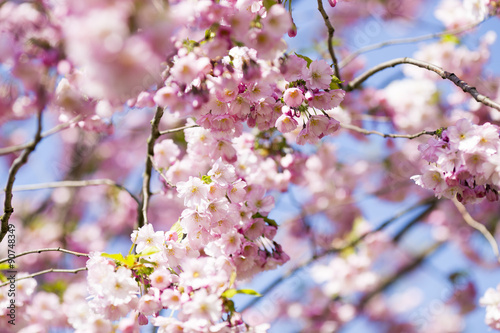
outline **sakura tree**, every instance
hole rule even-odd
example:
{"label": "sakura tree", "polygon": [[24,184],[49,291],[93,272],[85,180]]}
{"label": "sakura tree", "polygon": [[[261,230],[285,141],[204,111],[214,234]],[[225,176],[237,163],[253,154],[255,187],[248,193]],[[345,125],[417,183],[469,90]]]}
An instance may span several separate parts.
{"label": "sakura tree", "polygon": [[[302,1],[292,0],[37,0],[0,2],[0,149],[3,190],[0,241],[0,332],[361,332],[423,332],[446,333],[500,329],[499,211],[500,169],[500,52],[494,29],[499,26],[500,2],[492,0],[403,1],[399,0]],[[437,281],[438,293],[429,280]]]}

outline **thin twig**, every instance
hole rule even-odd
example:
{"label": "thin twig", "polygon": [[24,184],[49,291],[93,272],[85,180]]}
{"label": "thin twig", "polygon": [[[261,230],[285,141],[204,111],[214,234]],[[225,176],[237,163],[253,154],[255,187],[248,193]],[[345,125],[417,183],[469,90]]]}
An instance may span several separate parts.
{"label": "thin twig", "polygon": [[437,242],[432,245],[416,257],[415,256],[414,260],[402,268],[395,274],[381,283],[378,287],[366,294],[360,301],[358,305],[358,309],[362,309],[374,296],[385,290],[405,275],[409,273],[419,266],[427,257],[433,253],[442,246],[445,242]]}
{"label": "thin twig", "polygon": [[480,22],[471,24],[463,27],[447,30],[436,33],[429,34],[421,36],[397,39],[387,41],[366,46],[357,50],[346,57],[340,62],[339,67],[342,68],[344,67],[361,54],[364,53],[382,48],[386,46],[389,46],[401,44],[409,44],[417,42],[437,38],[446,35],[456,35],[471,29],[485,21]]}
{"label": "thin twig", "polygon": [[371,134],[378,135],[385,138],[401,138],[414,139],[424,135],[436,135],[436,131],[425,131],[425,130],[415,134],[387,134],[380,132],[372,130],[367,130],[354,125],[348,124],[340,124],[341,127],[347,129],[352,130],[365,135],[369,135]]}
{"label": "thin twig", "polygon": [[9,260],[24,256],[30,254],[46,252],[55,252],[55,251],[73,255],[80,257],[84,256],[88,258],[89,254],[71,251],[59,247],[57,248],[47,248],[35,250],[26,251],[18,254],[12,257],[8,257],[0,260],[0,264],[8,261]]}
{"label": "thin twig", "polygon": [[[41,134],[41,138],[44,138],[56,133],[70,126],[75,123],[81,119],[80,115],[67,122],[62,124],[60,124],[49,130]],[[29,143],[22,144],[3,148],[0,148],[0,156],[8,154],[22,150],[33,144],[33,142],[29,142]]]}
{"label": "thin twig", "polygon": [[150,156],[151,162],[153,167],[155,171],[157,171],[168,186],[172,188],[176,188],[176,186],[171,183],[166,177],[163,173],[158,167],[154,161],[154,157],[152,156]]}
{"label": "thin twig", "polygon": [[159,126],[160,121],[164,113],[163,107],[157,107],[153,120],[151,122],[151,132],[149,137],[147,141],[147,153],[145,166],[145,170],[143,174],[142,199],[142,204],[139,208],[138,215],[138,226],[139,228],[143,226],[148,223],[147,212],[151,193],[150,188],[150,184],[153,166],[151,158],[154,154],[154,146],[156,141],[160,135]]}
{"label": "thin twig", "polygon": [[[73,273],[75,274],[81,271],[84,271],[88,270],[86,266],[81,268],[73,269],[55,269],[53,268],[41,271],[19,278],[15,280],[16,282],[22,280],[35,277],[41,275],[49,273]],[[0,288],[1,287],[11,284],[11,281],[9,281],[2,284],[0,284]]]}
{"label": "thin twig", "polygon": [[500,262],[500,255],[498,245],[495,239],[485,226],[474,219],[468,212],[464,205],[459,202],[456,198],[453,198],[453,202],[467,224],[481,233],[486,239],[489,243],[498,261]]}
{"label": "thin twig", "polygon": [[159,134],[160,136],[168,134],[173,133],[184,130],[185,129],[191,128],[200,127],[200,126],[196,124],[191,124],[193,125],[188,125],[176,128],[163,131],[160,131]]}
{"label": "thin twig", "polygon": [[[331,254],[339,253],[355,246],[369,235],[382,230],[396,220],[422,205],[426,205],[430,204],[433,208],[437,199],[434,197],[422,200],[416,204],[406,209],[401,211],[389,219],[384,222],[376,228],[365,233],[354,240],[343,246],[332,248],[310,258],[303,263],[295,267],[274,281],[263,291],[260,293],[264,296],[274,289],[284,281],[292,276],[300,270],[310,265],[319,259]],[[261,301],[263,297],[255,298],[244,306],[239,312],[242,312]],[[424,215],[420,214],[413,219],[419,219]],[[426,215],[428,212],[432,209],[426,209]]]}
{"label": "thin twig", "polygon": [[81,187],[102,185],[106,185],[115,187],[119,189],[127,192],[134,200],[139,206],[141,203],[137,197],[129,190],[122,185],[118,184],[112,180],[108,179],[93,179],[91,180],[69,181],[64,181],[52,182],[36,184],[17,186],[13,188],[12,192],[21,191],[27,191],[45,189],[53,188],[74,187]]}
{"label": "thin twig", "polygon": [[34,139],[14,161],[9,170],[7,182],[5,189],[4,214],[1,217],[0,243],[3,240],[9,229],[9,220],[14,210],[12,203],[13,194],[12,193],[13,186],[17,173],[22,166],[27,163],[29,156],[35,149],[37,145],[41,140],[42,124],[42,112],[45,106],[45,95],[42,89],[40,87],[39,96],[39,108],[37,118],[37,128]]}
{"label": "thin twig", "polygon": [[491,107],[500,111],[500,105],[486,96],[480,94],[475,87],[471,87],[465,82],[461,80],[453,73],[448,72],[437,66],[426,62],[406,57],[404,58],[399,58],[388,61],[378,65],[367,71],[351,81],[346,87],[346,91],[351,91],[359,87],[367,79],[378,72],[391,67],[402,64],[410,64],[434,72],[444,79],[450,80],[451,81],[465,92],[470,94],[476,101],[485,105]]}
{"label": "thin twig", "polygon": [[[336,77],[340,80],[341,80],[340,72],[337,59],[335,53],[333,46],[333,38],[335,31],[323,6],[322,0],[317,0],[318,5],[318,9],[321,14],[323,18],[328,31],[328,41],[327,43],[330,56],[331,56],[334,67]],[[340,88],[342,88],[342,84],[340,84]]]}

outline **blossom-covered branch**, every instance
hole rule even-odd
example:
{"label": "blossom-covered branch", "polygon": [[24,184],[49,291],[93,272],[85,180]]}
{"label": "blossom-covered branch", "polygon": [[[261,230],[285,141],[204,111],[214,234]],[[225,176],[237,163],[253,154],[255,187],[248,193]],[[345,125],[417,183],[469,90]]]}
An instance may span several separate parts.
{"label": "blossom-covered branch", "polygon": [[351,91],[357,88],[366,80],[373,75],[387,68],[393,67],[402,64],[410,64],[434,72],[443,78],[451,81],[465,92],[470,94],[476,101],[500,111],[500,105],[486,96],[480,94],[475,87],[471,87],[465,82],[461,80],[453,73],[448,72],[437,66],[432,64],[407,57],[403,58],[399,58],[388,61],[378,65],[369,70],[352,80],[346,87],[346,91]]}

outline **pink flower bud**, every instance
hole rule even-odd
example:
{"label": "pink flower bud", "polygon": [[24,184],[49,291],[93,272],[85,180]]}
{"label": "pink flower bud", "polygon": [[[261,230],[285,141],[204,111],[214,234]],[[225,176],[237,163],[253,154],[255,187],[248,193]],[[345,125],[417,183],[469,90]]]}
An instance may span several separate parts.
{"label": "pink flower bud", "polygon": [[331,7],[335,7],[337,3],[337,0],[328,0],[328,1],[331,6]]}

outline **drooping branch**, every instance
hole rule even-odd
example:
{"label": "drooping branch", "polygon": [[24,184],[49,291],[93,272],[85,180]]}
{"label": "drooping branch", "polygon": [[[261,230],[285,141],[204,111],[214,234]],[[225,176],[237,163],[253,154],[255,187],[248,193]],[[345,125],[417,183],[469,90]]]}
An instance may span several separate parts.
{"label": "drooping branch", "polygon": [[437,198],[431,197],[420,201],[416,204],[396,214],[392,217],[384,222],[376,228],[367,232],[345,245],[340,247],[335,247],[313,256],[303,263],[295,267],[280,277],[275,280],[263,291],[260,293],[264,296],[257,298],[255,298],[244,306],[239,312],[242,312],[260,302],[263,298],[266,295],[277,287],[283,282],[295,274],[302,269],[307,267],[315,262],[319,259],[331,254],[339,253],[356,246],[358,244],[369,235],[382,230],[398,219],[417,208],[426,205],[430,205],[420,214],[411,220],[418,221],[433,210],[437,202]]}
{"label": "drooping branch", "polygon": [[399,58],[388,61],[378,65],[367,71],[351,81],[346,87],[346,91],[351,91],[357,88],[366,80],[373,75],[387,68],[394,67],[401,64],[410,64],[434,72],[444,79],[450,80],[451,81],[465,92],[470,94],[476,101],[485,105],[491,107],[500,111],[500,105],[489,98],[479,93],[476,88],[469,85],[465,82],[461,80],[453,73],[447,72],[438,66],[422,61],[406,57],[404,58]]}
{"label": "drooping branch", "polygon": [[142,203],[139,208],[138,215],[138,226],[139,228],[143,226],[148,223],[147,212],[149,204],[149,200],[151,195],[150,184],[153,167],[151,157],[154,156],[154,146],[156,142],[160,135],[159,126],[160,121],[164,113],[163,107],[157,107],[153,120],[151,122],[151,132],[149,137],[147,141],[147,154],[145,164],[145,170],[143,174],[142,199]]}
{"label": "drooping branch", "polygon": [[340,124],[341,127],[347,129],[352,130],[365,135],[372,135],[370,134],[378,135],[385,138],[399,138],[414,139],[424,135],[436,135],[437,131],[425,131],[425,130],[415,134],[387,134],[380,132],[372,130],[367,130],[354,125],[348,124]]}
{"label": "drooping branch", "polygon": [[34,139],[14,161],[9,170],[7,181],[5,188],[4,213],[1,217],[0,242],[3,240],[9,229],[9,220],[14,210],[12,203],[13,196],[12,191],[14,183],[17,173],[22,166],[27,163],[29,156],[35,149],[38,144],[42,139],[41,132],[42,134],[42,112],[45,106],[45,94],[41,91],[39,94],[39,107],[37,117],[37,128]]}
{"label": "drooping branch", "polygon": [[[79,272],[88,270],[87,267],[80,267],[82,268],[72,269],[55,269],[53,268],[41,271],[22,277],[19,278],[15,280],[16,282],[22,280],[35,277],[41,275],[49,273],[71,273],[75,274]],[[10,284],[11,282],[9,281],[2,284],[0,284],[0,287],[2,287]]]}
{"label": "drooping branch", "polygon": [[26,191],[46,189],[52,188],[71,187],[84,187],[91,186],[106,185],[115,187],[126,192],[135,200],[139,206],[141,203],[137,197],[130,191],[122,185],[118,184],[112,180],[108,179],[91,179],[93,180],[69,181],[64,181],[43,183],[37,184],[17,186],[13,188],[13,192],[20,191]]}
{"label": "drooping branch", "polygon": [[340,62],[339,67],[342,68],[344,67],[357,57],[362,54],[371,51],[383,48],[383,47],[388,46],[403,44],[409,44],[440,37],[447,35],[456,35],[469,30],[477,26],[484,21],[480,21],[482,22],[470,24],[465,26],[454,29],[447,30],[436,33],[415,37],[404,38],[391,40],[366,46],[357,50],[346,57]]}
{"label": "drooping branch", "polygon": [[495,239],[485,226],[474,219],[468,212],[464,205],[455,198],[453,198],[453,202],[467,224],[481,233],[486,239],[489,243],[498,261],[500,262],[500,255],[498,245]]}
{"label": "drooping branch", "polygon": [[8,261],[9,260],[21,257],[26,255],[31,254],[46,252],[62,252],[62,253],[74,255],[78,257],[82,257],[83,256],[87,257],[90,255],[89,254],[72,251],[64,249],[63,249],[59,247],[57,248],[47,248],[35,250],[26,251],[18,254],[12,257],[8,257],[0,260],[0,264]]}
{"label": "drooping branch", "polygon": [[[42,139],[58,132],[64,129],[69,127],[80,120],[81,116],[80,115],[65,123],[61,124],[60,124],[49,130],[41,134]],[[25,149],[34,143],[32,142],[34,141],[27,143],[8,147],[2,148],[0,148],[0,156],[16,152]]]}
{"label": "drooping branch", "polygon": [[[334,67],[336,77],[340,79],[341,80],[340,72],[337,59],[335,53],[333,46],[333,38],[335,31],[325,10],[322,1],[324,0],[317,0],[318,5],[318,9],[321,14],[323,18],[328,31],[328,38],[327,43],[330,56],[331,56]],[[341,87],[342,89],[342,84]]]}

